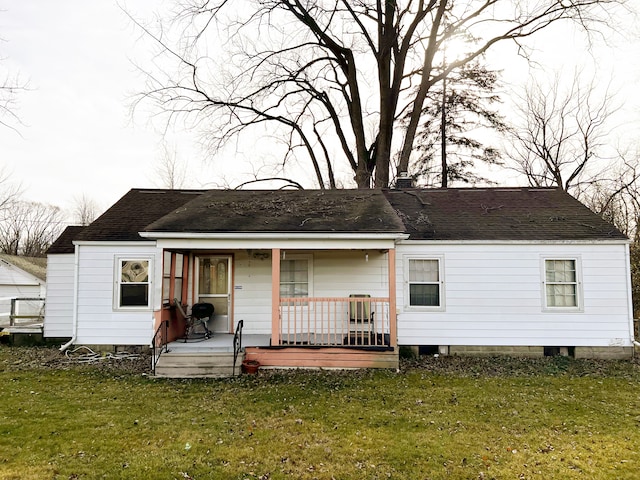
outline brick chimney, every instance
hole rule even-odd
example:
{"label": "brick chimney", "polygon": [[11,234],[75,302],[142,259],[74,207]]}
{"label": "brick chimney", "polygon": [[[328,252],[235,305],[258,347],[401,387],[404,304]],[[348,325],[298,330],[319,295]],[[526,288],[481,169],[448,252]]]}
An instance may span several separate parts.
{"label": "brick chimney", "polygon": [[406,172],[400,172],[397,179],[396,178],[396,183],[395,188],[398,189],[404,189],[413,188],[414,186],[414,181],[412,177]]}

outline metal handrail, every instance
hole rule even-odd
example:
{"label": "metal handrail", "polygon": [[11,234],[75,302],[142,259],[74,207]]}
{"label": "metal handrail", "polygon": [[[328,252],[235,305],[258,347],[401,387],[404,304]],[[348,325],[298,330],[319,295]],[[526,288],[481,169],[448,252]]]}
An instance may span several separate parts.
{"label": "metal handrail", "polygon": [[239,353],[242,349],[242,338],[243,320],[239,320],[235,332],[233,340],[234,351],[233,370],[233,375],[236,376],[236,368],[237,358]]}
{"label": "metal handrail", "polygon": [[168,329],[169,321],[164,319],[161,323],[155,333],[152,342],[152,365],[153,375],[155,376],[157,364],[162,353],[169,351],[167,339],[168,339]]}

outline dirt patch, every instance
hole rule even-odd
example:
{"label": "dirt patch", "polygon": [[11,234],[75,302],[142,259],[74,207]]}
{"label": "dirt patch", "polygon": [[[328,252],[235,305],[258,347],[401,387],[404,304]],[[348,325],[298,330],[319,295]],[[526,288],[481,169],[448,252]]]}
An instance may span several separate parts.
{"label": "dirt patch", "polygon": [[58,348],[44,347],[26,347],[0,346],[0,368],[7,371],[13,371],[43,369],[60,369],[64,370],[75,369],[96,369],[113,372],[137,374],[149,374],[151,370],[151,356],[147,353],[131,353],[127,352],[109,353],[98,353],[84,347],[69,350],[61,353]]}
{"label": "dirt patch", "polygon": [[564,375],[578,377],[588,376],[595,377],[619,377],[633,379],[640,379],[640,357],[627,360],[574,359],[570,357],[554,356],[535,358],[528,358],[505,356],[484,357],[424,355],[419,358],[409,359],[402,359],[401,366],[404,371],[415,369],[425,370],[435,374],[468,377],[497,377],[514,376],[527,377]]}

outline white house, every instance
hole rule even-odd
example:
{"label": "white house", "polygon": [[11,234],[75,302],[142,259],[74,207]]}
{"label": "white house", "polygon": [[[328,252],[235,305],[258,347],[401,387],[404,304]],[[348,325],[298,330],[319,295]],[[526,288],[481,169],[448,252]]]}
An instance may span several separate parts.
{"label": "white house", "polygon": [[396,190],[387,192],[388,201],[402,214],[410,237],[397,242],[397,250],[398,306],[398,342],[402,345],[437,345],[443,353],[509,353],[528,355],[561,352],[573,353],[577,357],[623,357],[633,355],[633,328],[628,241],[623,235],[564,192],[554,189],[523,188],[519,189],[474,189]]}
{"label": "white house", "polygon": [[[316,190],[309,191],[131,190],[96,221],[73,235],[73,254],[50,251],[49,276],[59,278],[58,290],[49,290],[46,324],[52,318],[58,332],[66,332],[71,343],[110,346],[159,344],[182,339],[186,331],[179,304],[211,303],[215,312],[206,322],[215,339],[231,338],[242,323],[246,356],[268,366],[392,367],[398,364],[398,346],[407,345],[444,353],[510,353],[532,355],[567,353],[579,356],[631,356],[633,343],[628,246],[626,237],[567,194],[557,189],[488,189]],[[67,255],[62,262],[51,262],[53,255]]]}

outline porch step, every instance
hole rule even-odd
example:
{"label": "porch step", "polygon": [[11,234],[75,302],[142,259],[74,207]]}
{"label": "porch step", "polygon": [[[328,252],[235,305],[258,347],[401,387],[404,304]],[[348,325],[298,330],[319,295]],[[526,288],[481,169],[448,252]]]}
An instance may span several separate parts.
{"label": "porch step", "polygon": [[[223,352],[207,352],[179,353],[170,352],[162,354],[156,366],[155,376],[166,378],[220,378],[233,376],[233,353]],[[243,352],[238,354],[235,373],[240,374],[241,370],[241,366],[244,356]]]}

